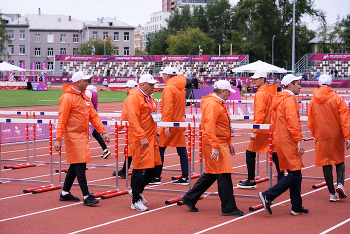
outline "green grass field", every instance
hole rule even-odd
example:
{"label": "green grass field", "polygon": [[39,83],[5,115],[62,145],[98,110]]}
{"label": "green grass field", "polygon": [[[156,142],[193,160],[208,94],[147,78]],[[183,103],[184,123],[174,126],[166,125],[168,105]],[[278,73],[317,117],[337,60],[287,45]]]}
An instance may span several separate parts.
{"label": "green grass field", "polygon": [[[54,105],[58,105],[59,99],[62,95],[62,89],[50,89],[47,91],[40,91],[18,90],[0,90],[0,107],[16,107],[33,106]],[[112,102],[123,102],[127,96],[125,91],[98,91],[99,95],[99,103]],[[152,95],[156,99],[161,99],[161,92],[156,92]]]}

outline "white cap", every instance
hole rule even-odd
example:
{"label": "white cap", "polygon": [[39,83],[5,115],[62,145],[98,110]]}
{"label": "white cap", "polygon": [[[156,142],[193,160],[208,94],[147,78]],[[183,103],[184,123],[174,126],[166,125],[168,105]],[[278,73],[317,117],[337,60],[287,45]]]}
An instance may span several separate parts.
{"label": "white cap", "polygon": [[133,80],[129,80],[129,82],[128,80],[125,86],[126,87],[130,88],[134,88],[138,86],[137,82]]}
{"label": "white cap", "polygon": [[284,76],[281,82],[281,85],[286,86],[288,86],[292,81],[297,80],[299,80],[303,77],[301,76],[297,77],[291,74],[286,74],[288,75]]}
{"label": "white cap", "polygon": [[332,83],[332,79],[329,75],[323,74],[320,76],[319,75],[318,82],[319,80],[319,85],[322,86],[330,85]]}
{"label": "white cap", "polygon": [[154,84],[158,82],[159,81],[155,80],[153,76],[149,74],[145,74],[141,76],[139,80],[139,84],[143,83],[147,83]]}
{"label": "white cap", "polygon": [[162,74],[164,74],[162,73],[172,75],[176,75],[176,72],[174,68],[172,67],[167,67],[163,69],[164,70],[158,73]]}
{"label": "white cap", "polygon": [[233,93],[237,92],[235,90],[231,88],[230,82],[226,80],[220,80],[214,83],[214,89],[226,89]]}
{"label": "white cap", "polygon": [[256,71],[253,76],[250,77],[254,79],[261,78],[267,78],[267,72],[261,71]]}
{"label": "white cap", "polygon": [[84,72],[80,71],[79,72],[75,72],[72,77],[71,79],[73,83],[74,83],[80,80],[87,80],[91,78],[91,75],[85,75]]}

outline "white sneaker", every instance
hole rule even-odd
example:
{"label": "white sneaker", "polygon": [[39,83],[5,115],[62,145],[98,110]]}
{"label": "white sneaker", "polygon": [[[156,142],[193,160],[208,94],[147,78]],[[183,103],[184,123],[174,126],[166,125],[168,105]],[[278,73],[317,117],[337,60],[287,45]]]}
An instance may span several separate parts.
{"label": "white sneaker", "polygon": [[[144,205],[148,203],[147,202],[144,197],[142,192],[141,194],[140,192],[141,200]],[[129,190],[128,191],[129,195],[132,197],[133,197],[132,193],[132,189],[131,189]]]}
{"label": "white sneaker", "polygon": [[337,193],[333,194],[330,194],[330,202],[334,202],[339,201],[339,197]]}
{"label": "white sneaker", "polygon": [[341,198],[346,198],[347,196],[345,192],[345,190],[342,184],[340,183],[338,183],[336,191],[338,194],[340,199]]}
{"label": "white sneaker", "polygon": [[141,198],[140,201],[139,199],[136,203],[132,203],[131,205],[131,209],[139,211],[147,211],[148,209],[142,202]]}

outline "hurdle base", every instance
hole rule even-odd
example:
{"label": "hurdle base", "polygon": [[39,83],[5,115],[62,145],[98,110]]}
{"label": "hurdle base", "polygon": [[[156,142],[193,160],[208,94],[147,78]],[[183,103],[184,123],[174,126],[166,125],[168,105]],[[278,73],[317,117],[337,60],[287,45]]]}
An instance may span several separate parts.
{"label": "hurdle base", "polygon": [[318,184],[312,185],[312,188],[315,189],[325,186],[326,186],[326,182],[323,182]]}
{"label": "hurdle base", "polygon": [[16,165],[12,166],[12,169],[19,169],[23,168],[32,167],[36,166],[36,164],[18,164],[20,165]]}
{"label": "hurdle base", "polygon": [[44,192],[54,190],[59,189],[62,187],[58,185],[56,186],[54,186],[40,189],[34,190],[33,189],[32,194],[35,194]]}
{"label": "hurdle base", "polygon": [[22,165],[27,165],[27,163],[22,163],[24,164],[20,164],[10,165],[4,166],[4,169],[13,169],[11,168],[17,166]]}
{"label": "hurdle base", "polygon": [[[192,173],[191,175],[191,179],[198,178],[200,177],[200,174],[198,174]],[[174,180],[177,180],[181,178],[183,176],[179,175],[178,176],[174,176],[170,179]]]}
{"label": "hurdle base", "polygon": [[116,193],[112,193],[104,195],[101,196],[101,199],[105,199],[113,197],[122,195],[127,194],[128,194],[128,191],[126,190],[122,191]]}
{"label": "hurdle base", "polygon": [[43,186],[37,187],[35,188],[25,189],[24,188],[23,193],[29,193],[33,191],[34,190],[45,188],[53,186],[51,185],[45,185]]}
{"label": "hurdle base", "polygon": [[119,189],[114,189],[116,190],[111,190],[104,192],[93,194],[91,195],[96,198],[98,197],[102,197],[101,196],[113,193],[121,192],[120,191]]}

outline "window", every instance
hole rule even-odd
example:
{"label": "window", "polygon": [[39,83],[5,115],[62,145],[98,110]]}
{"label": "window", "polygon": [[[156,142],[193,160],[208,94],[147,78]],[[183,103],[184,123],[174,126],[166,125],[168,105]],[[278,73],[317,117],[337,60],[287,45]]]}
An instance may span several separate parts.
{"label": "window", "polygon": [[48,62],[47,65],[47,69],[49,70],[53,70],[53,62]]}
{"label": "window", "polygon": [[119,41],[119,32],[114,32],[113,40],[115,41]]}
{"label": "window", "polygon": [[129,47],[124,47],[124,55],[129,55]]}
{"label": "window", "polygon": [[73,34],[73,43],[79,43],[79,35],[77,34]]}
{"label": "window", "polygon": [[93,35],[92,33],[93,38],[96,38],[94,39],[98,38],[98,31],[93,31]]}
{"label": "window", "polygon": [[19,48],[19,55],[25,55],[25,45],[20,45]]}
{"label": "window", "polygon": [[8,54],[10,55],[14,55],[14,45],[9,45],[8,48]]}
{"label": "window", "polygon": [[129,32],[124,32],[124,41],[129,41]]}
{"label": "window", "polygon": [[54,35],[52,34],[48,34],[47,37],[47,43],[54,43]]}
{"label": "window", "polygon": [[60,42],[62,43],[66,43],[66,34],[60,34]]}
{"label": "window", "polygon": [[108,39],[108,32],[103,32],[103,40]]}
{"label": "window", "polygon": [[116,49],[115,50],[115,55],[119,55],[119,48],[118,48]]}
{"label": "window", "polygon": [[40,43],[41,42],[41,38],[40,34],[35,34],[34,41],[36,43]]}
{"label": "window", "polygon": [[73,48],[73,55],[77,55],[78,48]]}
{"label": "window", "polygon": [[47,51],[47,57],[53,57],[54,55],[53,48],[48,48]]}
{"label": "window", "polygon": [[60,55],[66,55],[66,48],[60,48]]}
{"label": "window", "polygon": [[21,40],[25,40],[25,30],[19,30],[19,39]]}
{"label": "window", "polygon": [[10,39],[10,40],[14,40],[14,30],[8,30],[8,35]]}
{"label": "window", "polygon": [[64,62],[60,62],[60,71],[63,71],[64,66]]}
{"label": "window", "polygon": [[41,55],[41,49],[39,48],[35,48],[34,51],[34,56],[36,57],[40,57]]}
{"label": "window", "polygon": [[37,60],[36,65],[36,70],[41,70],[41,62],[38,62]]}

